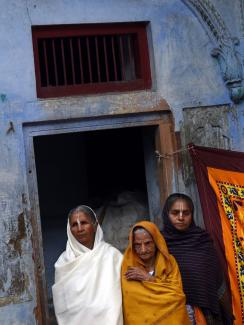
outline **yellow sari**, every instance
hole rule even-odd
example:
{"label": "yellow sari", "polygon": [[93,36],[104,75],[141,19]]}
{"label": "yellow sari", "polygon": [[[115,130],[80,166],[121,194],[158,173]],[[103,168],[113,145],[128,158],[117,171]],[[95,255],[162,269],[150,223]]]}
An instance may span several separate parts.
{"label": "yellow sari", "polygon": [[[125,252],[122,264],[122,283],[123,303],[124,325],[140,325],[144,324],[153,325],[191,325],[185,306],[185,296],[183,292],[180,273],[176,262],[173,256],[169,254],[165,241],[156,225],[150,222],[143,221],[134,225],[130,233],[129,244]],[[137,256],[132,247],[133,235],[133,229],[136,227],[142,227],[148,231],[152,237],[157,248],[157,252],[155,264],[155,282],[143,281],[126,280],[125,273],[130,266],[144,268],[145,266],[141,259]]]}

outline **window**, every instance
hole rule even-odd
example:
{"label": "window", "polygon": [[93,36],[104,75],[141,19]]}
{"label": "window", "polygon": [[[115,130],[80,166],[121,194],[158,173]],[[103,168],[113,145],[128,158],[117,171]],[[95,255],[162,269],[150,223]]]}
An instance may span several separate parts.
{"label": "window", "polygon": [[147,89],[151,88],[151,79],[149,55],[146,30],[147,22],[134,23],[93,24],[71,25],[33,26],[32,30],[37,90],[37,97],[43,98],[117,91],[125,91]]}

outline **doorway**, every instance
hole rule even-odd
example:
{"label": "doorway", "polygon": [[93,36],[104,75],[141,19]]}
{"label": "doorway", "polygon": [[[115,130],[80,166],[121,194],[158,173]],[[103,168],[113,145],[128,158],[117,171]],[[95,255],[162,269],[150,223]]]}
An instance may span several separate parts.
{"label": "doorway", "polygon": [[[165,156],[174,150],[174,139],[172,135],[172,120],[170,111],[147,112],[138,114],[92,117],[64,120],[29,122],[23,125],[26,161],[26,170],[30,208],[29,219],[32,232],[33,257],[35,270],[35,279],[36,301],[35,313],[38,324],[56,324],[52,317],[53,313],[50,293],[54,274],[54,269],[53,265],[57,258],[65,248],[67,214],[69,210],[78,204],[86,203],[96,209],[97,215],[101,216],[101,208],[105,204],[106,212],[103,216],[102,227],[104,231],[106,240],[123,251],[127,241],[129,226],[139,219],[149,219],[161,227],[161,211],[163,202],[171,190],[173,175],[173,159],[158,159],[155,154],[155,149]],[[53,232],[58,235],[52,237]],[[113,160],[112,168],[110,164]]]}
{"label": "doorway", "polygon": [[149,206],[151,201],[155,200],[158,190],[155,186],[154,197],[150,199],[149,192],[152,192],[153,180],[155,176],[156,165],[155,150],[155,134],[157,127],[153,126],[132,127],[57,134],[36,136],[33,139],[40,215],[43,250],[49,314],[49,320],[50,324],[56,324],[54,315],[51,288],[54,281],[54,263],[65,248],[67,238],[66,234],[67,216],[69,211],[77,205],[84,204],[91,206],[100,217],[102,213],[102,225],[106,240],[122,251],[126,248],[129,229],[132,224],[139,220],[150,219]]}

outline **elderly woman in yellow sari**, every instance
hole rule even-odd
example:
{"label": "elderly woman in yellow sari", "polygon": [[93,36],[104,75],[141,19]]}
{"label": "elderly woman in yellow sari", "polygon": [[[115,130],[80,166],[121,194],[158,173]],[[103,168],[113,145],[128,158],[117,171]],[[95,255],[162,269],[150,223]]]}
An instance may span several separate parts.
{"label": "elderly woman in yellow sari", "polygon": [[134,225],[130,233],[129,244],[125,252],[122,264],[122,285],[123,301],[124,325],[140,325],[144,324],[153,325],[189,325],[191,324],[187,314],[185,303],[185,296],[183,292],[180,273],[176,262],[173,256],[169,254],[165,241],[156,225],[147,221],[143,221]]}

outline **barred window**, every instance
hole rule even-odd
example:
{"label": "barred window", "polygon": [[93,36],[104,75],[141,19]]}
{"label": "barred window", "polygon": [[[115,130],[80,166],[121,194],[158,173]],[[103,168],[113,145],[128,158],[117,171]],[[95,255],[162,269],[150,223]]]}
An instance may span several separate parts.
{"label": "barred window", "polygon": [[43,98],[115,91],[126,91],[143,89],[147,89],[151,87],[151,78],[149,57],[146,30],[147,22],[138,23],[96,24],[40,26],[33,26],[32,30],[36,77],[37,91],[37,96]]}

